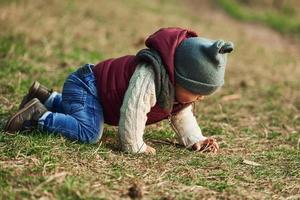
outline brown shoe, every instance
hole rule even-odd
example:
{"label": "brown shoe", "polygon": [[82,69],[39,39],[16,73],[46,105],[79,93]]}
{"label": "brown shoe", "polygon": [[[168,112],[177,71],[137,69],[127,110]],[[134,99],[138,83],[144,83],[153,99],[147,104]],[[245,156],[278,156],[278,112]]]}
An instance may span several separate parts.
{"label": "brown shoe", "polygon": [[[8,132],[13,132],[22,130],[27,129],[29,129],[34,126],[37,125],[38,120],[47,110],[45,106],[36,98],[34,98],[24,105],[24,108],[23,108],[10,118],[6,124],[6,125],[4,130]],[[27,127],[23,126],[27,123]]]}
{"label": "brown shoe", "polygon": [[27,103],[34,98],[38,98],[39,99],[41,103],[45,103],[45,102],[48,98],[52,92],[52,90],[51,90],[46,87],[42,85],[37,81],[35,81],[32,85],[28,91],[28,92],[23,98],[21,103],[19,107],[19,110],[23,108],[25,105]]}

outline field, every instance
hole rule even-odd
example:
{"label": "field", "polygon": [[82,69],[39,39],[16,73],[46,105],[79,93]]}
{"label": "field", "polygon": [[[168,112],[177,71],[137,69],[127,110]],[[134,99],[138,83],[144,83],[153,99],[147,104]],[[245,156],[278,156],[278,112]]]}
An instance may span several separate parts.
{"label": "field", "polygon": [[[140,1],[136,0],[88,0],[82,1],[0,0],[0,180],[0,199],[129,199],[133,196],[144,199],[300,199],[300,45],[297,31],[292,34],[267,25],[266,21],[241,19],[225,9],[225,1],[165,0]],[[49,87],[60,92],[65,77],[83,63],[96,63],[106,58],[115,57],[127,54],[134,54],[143,47],[146,37],[161,27],[177,26],[195,30],[201,36],[211,38],[222,38],[235,43],[235,50],[229,57],[224,87],[215,94],[196,104],[195,114],[205,136],[214,136],[220,144],[221,150],[219,154],[203,154],[179,148],[174,144],[175,135],[166,121],[150,126],[146,129],[145,141],[158,150],[155,156],[124,154],[118,150],[116,138],[117,127],[105,126],[104,138],[93,146],[70,141],[60,136],[37,131],[31,132],[22,132],[16,135],[6,134],[2,129],[9,116],[17,110],[21,99],[33,81],[38,80]],[[141,191],[133,195],[134,190]],[[231,17],[225,11],[235,17]]]}

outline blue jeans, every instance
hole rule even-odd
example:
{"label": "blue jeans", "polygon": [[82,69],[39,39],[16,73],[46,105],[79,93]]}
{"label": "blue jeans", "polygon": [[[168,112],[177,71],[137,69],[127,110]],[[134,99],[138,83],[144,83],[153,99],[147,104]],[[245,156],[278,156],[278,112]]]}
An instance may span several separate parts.
{"label": "blue jeans", "polygon": [[39,120],[39,127],[44,131],[55,133],[59,133],[69,139],[80,141],[86,143],[95,143],[99,141],[102,135],[104,123],[103,110],[98,97],[95,77],[91,69],[89,64],[85,65],[85,68],[91,71],[88,73],[84,73],[79,69],[75,72],[69,75],[64,84],[62,94],[53,92],[44,105],[50,110],[44,114]]}

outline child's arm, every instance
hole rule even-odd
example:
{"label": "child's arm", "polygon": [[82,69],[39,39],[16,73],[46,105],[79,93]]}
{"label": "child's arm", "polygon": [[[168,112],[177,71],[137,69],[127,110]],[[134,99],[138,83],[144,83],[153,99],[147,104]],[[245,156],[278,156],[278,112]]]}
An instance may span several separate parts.
{"label": "child's arm", "polygon": [[132,76],[130,80],[129,86],[125,94],[122,106],[120,111],[119,132],[120,141],[121,145],[121,149],[126,152],[137,153],[146,152],[151,153],[155,153],[155,149],[148,146],[144,143],[143,138],[144,131],[147,119],[147,114],[150,110],[156,103],[155,87],[154,78],[154,73],[151,66],[147,66],[147,64],[141,64],[136,70]]}
{"label": "child's arm", "polygon": [[176,133],[178,137],[179,142],[186,147],[198,151],[211,151],[215,152],[219,149],[218,145],[214,139],[203,136],[200,128],[194,115],[193,116],[192,108],[192,104],[175,115],[171,116],[171,121],[173,128]]}
{"label": "child's arm", "polygon": [[173,128],[177,135],[178,139],[180,143],[181,144],[188,148],[192,147],[196,142],[203,141],[207,138],[206,137],[202,135],[202,134],[201,130],[192,112],[192,105],[190,105],[182,110],[178,113],[176,115],[172,115],[171,117],[171,121]]}

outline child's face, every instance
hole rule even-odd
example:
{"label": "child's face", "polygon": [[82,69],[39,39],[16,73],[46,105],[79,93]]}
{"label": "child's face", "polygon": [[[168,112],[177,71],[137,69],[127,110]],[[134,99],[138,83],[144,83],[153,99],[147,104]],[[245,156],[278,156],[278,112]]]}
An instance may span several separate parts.
{"label": "child's face", "polygon": [[181,86],[177,84],[175,86],[175,90],[176,100],[180,103],[191,103],[199,100],[203,100],[204,98],[204,96],[200,94],[196,94],[191,92],[187,90]]}

